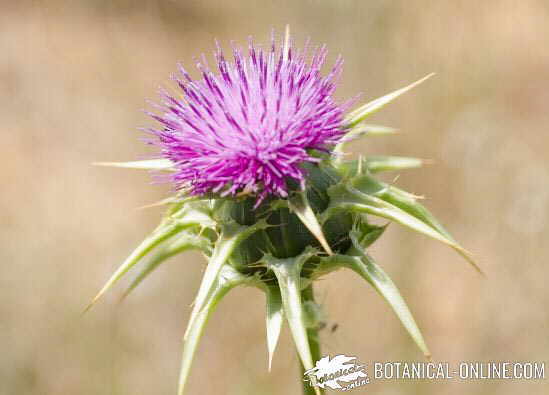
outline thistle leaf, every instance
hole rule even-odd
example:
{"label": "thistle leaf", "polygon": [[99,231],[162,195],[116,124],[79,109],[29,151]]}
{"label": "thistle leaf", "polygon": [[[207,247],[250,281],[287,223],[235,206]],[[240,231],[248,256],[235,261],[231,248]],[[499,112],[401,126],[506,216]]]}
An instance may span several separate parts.
{"label": "thistle leaf", "polygon": [[305,192],[298,192],[289,199],[289,207],[298,217],[307,228],[319,242],[328,254],[332,256],[333,252],[329,244],[326,239],[321,226],[318,221],[316,216],[309,203]]}
{"label": "thistle leaf", "polygon": [[430,212],[427,208],[417,201],[417,197],[409,193],[398,188],[379,181],[368,175],[354,178],[351,182],[354,188],[365,194],[369,194],[378,198],[384,201],[391,206],[399,208],[404,212],[429,226],[447,240],[460,248],[452,247],[458,251],[475,269],[478,273],[483,274],[482,270],[474,261],[468,252],[460,246],[452,236]]}
{"label": "thistle leaf", "polygon": [[381,136],[395,134],[399,131],[394,128],[385,126],[366,124],[357,124],[357,125],[348,130],[348,131],[342,139],[340,143],[347,143],[352,141],[361,137],[376,136]]}
{"label": "thistle leaf", "polygon": [[[297,257],[284,259],[278,259],[268,255],[264,256],[263,261],[274,273],[278,281],[281,294],[284,313],[289,326],[301,361],[305,370],[312,369],[314,365],[307,333],[303,308],[301,298],[301,270],[304,264],[314,253],[314,249],[308,249]],[[315,387],[315,393],[320,394],[318,387]]]}
{"label": "thistle leaf", "polygon": [[85,308],[84,312],[88,311],[114,284],[146,255],[154,248],[177,233],[182,229],[182,226],[174,223],[169,223],[160,226],[139,245],[115,272],[99,292],[93,299],[89,305]]}
{"label": "thistle leaf", "polygon": [[375,263],[371,257],[361,252],[360,256],[340,255],[336,255],[332,257],[323,258],[326,265],[340,265],[348,268],[354,271],[374,287],[375,290],[386,300],[416,344],[427,358],[430,358],[430,353],[422,335],[408,307],[396,286],[387,274]]}
{"label": "thistle leaf", "polygon": [[372,173],[387,171],[396,171],[409,169],[422,167],[424,161],[418,158],[409,157],[389,156],[369,156],[364,161],[364,166]]}
{"label": "thistle leaf", "polygon": [[411,84],[363,105],[350,113],[344,120],[344,128],[351,128],[361,122],[369,116],[382,108],[386,105],[405,93],[417,86],[435,74],[432,73]]}
{"label": "thistle leaf", "polygon": [[380,198],[369,193],[365,193],[354,188],[350,185],[340,185],[329,190],[330,195],[332,198],[330,206],[323,214],[323,220],[325,220],[339,210],[349,210],[373,215],[391,220],[448,245],[454,249],[480,272],[480,270],[466,250],[454,241],[450,239],[433,227],[398,207]]}
{"label": "thistle leaf", "polygon": [[207,250],[210,246],[210,241],[204,237],[192,234],[182,234],[181,236],[159,251],[149,260],[132,282],[122,296],[121,299],[125,298],[146,278],[157,268],[168,259],[172,257],[188,250],[193,249]]}
{"label": "thistle leaf", "polygon": [[360,158],[356,160],[334,162],[336,167],[347,177],[352,177],[364,175],[365,170],[370,173],[375,173],[387,171],[398,171],[421,167],[426,162],[420,158],[393,156],[370,156],[366,158]]}
{"label": "thistle leaf", "polygon": [[215,229],[216,223],[210,213],[209,207],[203,202],[199,201],[195,203],[192,200],[188,202],[185,202],[180,209],[172,212],[163,222],[173,222],[183,227],[199,226],[201,228],[208,228]]}
{"label": "thistle leaf", "polygon": [[451,234],[449,233],[427,208],[417,201],[414,197],[409,195],[409,194],[394,187],[389,187],[379,195],[382,199],[398,207],[419,219],[428,224],[450,240],[455,241]]}
{"label": "thistle leaf", "polygon": [[247,277],[241,274],[229,265],[224,265],[214,280],[211,290],[204,301],[203,308],[197,314],[194,320],[190,321],[187,328],[182,357],[182,361],[179,379],[178,391],[178,395],[183,395],[197,347],[205,326],[210,316],[215,309],[219,301],[235,286],[253,282],[253,278]]}
{"label": "thistle leaf", "polygon": [[359,230],[360,237],[356,238],[363,250],[367,248],[371,245],[382,235],[387,228],[388,224],[381,226],[369,224],[361,221],[360,223],[356,225]]}
{"label": "thistle leaf", "polygon": [[173,212],[167,217],[162,222],[130,255],[114,273],[88,306],[85,308],[84,312],[88,311],[115,283],[144,257],[157,246],[166,240],[185,229],[194,226],[201,228],[215,226],[215,223],[201,205],[196,205],[191,202],[185,205],[177,211]]}
{"label": "thistle leaf", "polygon": [[[250,226],[244,226],[240,225],[235,222],[229,222],[223,225],[221,233],[216,243],[210,259],[206,268],[194,305],[190,320],[191,325],[196,318],[198,314],[203,308],[208,296],[213,290],[215,285],[215,281],[221,269],[239,244],[255,232],[261,229],[265,229],[268,226],[265,220],[261,220]],[[185,338],[189,335],[187,331]]]}
{"label": "thistle leaf", "polygon": [[174,163],[168,159],[150,159],[152,160],[147,160],[124,162],[96,162],[92,164],[98,166],[103,166],[125,168],[139,169],[148,170],[167,170],[171,171],[174,170]]}
{"label": "thistle leaf", "polygon": [[266,318],[268,357],[268,369],[270,372],[272,365],[272,359],[277,345],[281,330],[283,321],[283,312],[281,294],[278,286],[268,285],[264,287],[266,295]]}
{"label": "thistle leaf", "polygon": [[362,134],[368,136],[381,136],[390,135],[398,133],[398,129],[391,127],[379,125],[367,124],[361,124],[354,127]]}
{"label": "thistle leaf", "polygon": [[[352,141],[362,137],[377,136],[381,136],[393,134],[397,133],[398,130],[394,128],[384,126],[367,124],[358,124],[351,128],[350,128],[340,141],[334,148],[333,153],[337,155],[342,153],[344,145]],[[336,164],[338,161],[336,159]]]}

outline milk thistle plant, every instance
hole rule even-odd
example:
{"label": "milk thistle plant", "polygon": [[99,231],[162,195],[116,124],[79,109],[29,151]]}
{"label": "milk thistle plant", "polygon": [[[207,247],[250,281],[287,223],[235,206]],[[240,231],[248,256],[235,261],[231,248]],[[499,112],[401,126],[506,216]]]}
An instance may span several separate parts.
{"label": "milk thistle plant", "polygon": [[[394,283],[366,251],[382,234],[387,227],[374,224],[370,218],[378,217],[404,226],[448,245],[476,267],[469,255],[418,200],[417,196],[375,178],[376,173],[420,167],[420,159],[390,156],[368,156],[352,160],[345,157],[342,146],[352,139],[393,133],[394,129],[363,123],[367,118],[385,105],[424,81],[429,76],[348,112],[352,102],[338,103],[333,97],[343,63],[340,57],[326,75],[321,72],[327,53],[325,47],[295,51],[288,31],[280,44],[273,36],[270,48],[261,49],[250,40],[246,55],[238,46],[233,46],[233,59],[228,61],[218,44],[215,53],[217,71],[210,70],[204,56],[196,63],[201,77],[194,80],[181,65],[173,79],[180,90],[180,96],[161,89],[161,101],[150,114],[160,125],[150,130],[149,143],[159,148],[158,158],[142,161],[104,164],[122,167],[154,170],[163,179],[171,181],[175,186],[174,196],[162,201],[168,208],[157,228],[130,254],[97,295],[90,306],[140,262],[145,261],[125,294],[129,293],[169,258],[192,249],[201,251],[208,261],[192,310],[185,334],[178,394],[183,395],[200,338],[210,315],[228,291],[240,285],[256,287],[266,295],[266,327],[269,370],[284,319],[288,323],[303,370],[310,370],[321,356],[318,332],[322,325],[321,307],[314,300],[313,286],[316,280],[338,269],[351,269],[372,286],[389,304],[423,354],[429,357],[429,351],[412,315]],[[321,389],[304,385],[304,393],[321,393]]]}

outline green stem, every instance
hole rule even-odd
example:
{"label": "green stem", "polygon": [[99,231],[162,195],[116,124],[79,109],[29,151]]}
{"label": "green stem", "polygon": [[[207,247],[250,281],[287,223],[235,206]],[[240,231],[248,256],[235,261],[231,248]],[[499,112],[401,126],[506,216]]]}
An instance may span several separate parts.
{"label": "green stem", "polygon": [[[318,326],[313,328],[307,328],[307,335],[312,357],[313,363],[317,361],[322,358],[321,351],[319,335],[319,330]],[[314,293],[312,284],[311,284],[301,292],[302,303],[308,301],[315,302]],[[303,381],[303,395],[312,395],[325,394],[324,389],[318,388],[319,392],[315,392],[315,388],[309,385],[309,382]],[[302,380],[305,377],[303,376],[305,369],[301,363],[301,376]]]}

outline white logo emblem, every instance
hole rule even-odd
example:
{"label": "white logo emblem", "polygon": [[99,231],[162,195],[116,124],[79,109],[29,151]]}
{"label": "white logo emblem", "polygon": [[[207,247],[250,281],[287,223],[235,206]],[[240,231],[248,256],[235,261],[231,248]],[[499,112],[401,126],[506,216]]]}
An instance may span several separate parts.
{"label": "white logo emblem", "polygon": [[[315,367],[304,372],[305,380],[309,382],[311,386],[317,386],[321,388],[325,388],[338,389],[344,391],[352,389],[369,383],[369,379],[366,373],[366,365],[361,365],[356,361],[357,357],[350,357],[343,355],[337,355],[330,359],[330,356],[326,356],[316,362]],[[345,382],[345,386],[341,386],[339,382]]]}

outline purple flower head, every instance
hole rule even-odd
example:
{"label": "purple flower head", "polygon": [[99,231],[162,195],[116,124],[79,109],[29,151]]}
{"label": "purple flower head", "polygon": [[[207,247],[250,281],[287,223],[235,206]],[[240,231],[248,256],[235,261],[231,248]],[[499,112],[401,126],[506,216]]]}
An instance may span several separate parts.
{"label": "purple flower head", "polygon": [[258,196],[258,204],[268,195],[288,197],[287,181],[294,179],[304,188],[306,174],[301,165],[305,162],[317,162],[319,158],[311,155],[312,150],[327,152],[343,136],[342,120],[346,105],[336,103],[332,97],[343,62],[340,56],[327,76],[320,73],[328,50],[323,46],[316,49],[309,56],[307,43],[303,51],[294,52],[288,39],[285,44],[277,45],[273,36],[271,47],[267,50],[254,47],[250,38],[247,56],[243,54],[241,49],[233,46],[234,61],[226,60],[218,43],[215,55],[218,71],[214,74],[210,69],[204,56],[196,63],[202,78],[194,81],[183,67],[179,67],[180,75],[173,77],[182,92],[181,98],[162,90],[161,115],[149,114],[163,126],[152,131],[155,136],[153,143],[161,148],[161,155],[174,163],[177,169],[171,177],[177,188],[186,188],[193,194],[218,193],[222,195],[251,194]]}

